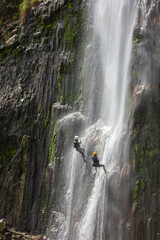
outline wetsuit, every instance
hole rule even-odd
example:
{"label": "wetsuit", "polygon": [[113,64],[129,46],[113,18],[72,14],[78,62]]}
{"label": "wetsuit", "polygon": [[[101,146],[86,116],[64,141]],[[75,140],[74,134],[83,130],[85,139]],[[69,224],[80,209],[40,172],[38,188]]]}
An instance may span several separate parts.
{"label": "wetsuit", "polygon": [[86,162],[85,157],[85,153],[84,155],[85,149],[80,147],[81,142],[76,141],[75,140],[73,144],[74,148],[76,148],[77,151],[81,154],[84,161],[85,162]]}
{"label": "wetsuit", "polygon": [[99,164],[99,160],[97,156],[93,156],[92,158],[93,162],[92,166],[97,167],[103,167],[105,174],[106,172],[105,165],[101,164]]}

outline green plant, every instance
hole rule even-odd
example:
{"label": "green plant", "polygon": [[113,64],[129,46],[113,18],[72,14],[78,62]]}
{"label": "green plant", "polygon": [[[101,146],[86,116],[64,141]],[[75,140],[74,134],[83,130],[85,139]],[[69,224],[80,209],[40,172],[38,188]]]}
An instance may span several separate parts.
{"label": "green plant", "polygon": [[19,17],[19,13],[17,11],[13,16],[13,20],[17,20]]}
{"label": "green plant", "polygon": [[19,9],[20,13],[21,21],[22,22],[24,17],[29,9],[37,3],[39,3],[43,1],[41,0],[23,0],[21,4],[20,5]]}

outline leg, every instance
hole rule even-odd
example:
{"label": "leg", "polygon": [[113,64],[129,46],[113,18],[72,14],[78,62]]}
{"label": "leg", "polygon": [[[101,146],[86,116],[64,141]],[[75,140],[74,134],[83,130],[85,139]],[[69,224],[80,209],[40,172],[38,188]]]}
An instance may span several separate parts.
{"label": "leg", "polygon": [[106,173],[105,165],[103,165],[104,172]]}
{"label": "leg", "polygon": [[94,162],[92,165],[94,167],[95,167],[97,173],[97,166]]}
{"label": "leg", "polygon": [[103,167],[105,174],[106,172],[105,165],[101,164],[97,165],[100,167]]}
{"label": "leg", "polygon": [[84,161],[85,163],[86,161],[85,156],[84,151],[85,153],[85,149],[83,148],[79,148],[79,153],[81,154]]}

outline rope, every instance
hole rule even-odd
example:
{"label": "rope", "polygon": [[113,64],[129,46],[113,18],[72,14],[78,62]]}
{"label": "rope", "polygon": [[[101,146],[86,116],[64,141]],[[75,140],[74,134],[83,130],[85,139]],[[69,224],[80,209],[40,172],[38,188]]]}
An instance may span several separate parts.
{"label": "rope", "polygon": [[[100,0],[98,0],[98,6],[96,15],[95,26],[93,35],[92,46],[90,62],[88,75],[87,84],[86,92],[85,97],[84,107],[83,112],[83,117],[85,114],[86,109],[88,94],[88,92],[90,81],[91,70],[93,57],[93,53],[95,42],[95,38],[97,26],[97,22],[99,13],[99,6]],[[75,200],[74,202],[75,195],[73,190],[73,196],[72,201],[70,214],[69,219],[69,225],[67,237],[66,239],[68,240],[69,239],[71,224],[71,222],[72,214]],[[83,132],[84,124],[84,119],[82,118],[81,130],[80,137],[81,138]],[[76,175],[75,179],[77,179],[78,173],[78,169],[76,164]],[[78,154],[77,157],[78,159]]]}

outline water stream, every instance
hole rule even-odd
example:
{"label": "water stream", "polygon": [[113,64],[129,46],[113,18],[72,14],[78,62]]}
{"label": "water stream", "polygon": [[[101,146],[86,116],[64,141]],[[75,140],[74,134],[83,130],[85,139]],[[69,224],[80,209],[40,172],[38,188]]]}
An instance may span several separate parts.
{"label": "water stream", "polygon": [[[129,108],[128,103],[130,75],[130,71],[132,44],[132,36],[137,10],[137,0],[97,0],[94,4],[94,9],[92,1],[89,6],[92,6],[92,13],[96,13],[98,7],[99,9],[96,31],[96,37],[99,43],[96,49],[99,53],[100,59],[99,65],[101,72],[101,79],[96,79],[95,74],[97,70],[96,61],[93,55],[91,86],[87,108],[90,117],[94,115],[94,107],[92,99],[93,93],[96,89],[97,81],[101,85],[104,92],[104,96],[102,92],[96,93],[105,97],[99,101],[100,107],[102,103],[102,112],[101,119],[97,116],[98,121],[95,122],[90,119],[91,125],[84,130],[82,141],[85,147],[87,155],[91,154],[96,148],[99,134],[100,138],[100,143],[98,147],[98,153],[101,163],[106,165],[107,174],[105,175],[103,169],[97,169],[97,172],[92,166],[90,161],[85,165],[80,155],[76,153],[74,149],[67,151],[65,158],[71,159],[68,164],[64,164],[63,168],[66,168],[65,174],[65,186],[62,199],[64,215],[60,226],[57,231],[56,239],[63,240],[100,240],[104,239],[111,240],[120,240],[124,239],[123,232],[123,222],[124,210],[123,203],[127,197],[122,188],[122,176],[127,166],[129,146],[128,130]],[[111,10],[111,18],[109,18]],[[107,38],[108,40],[108,48],[107,45]]]}

